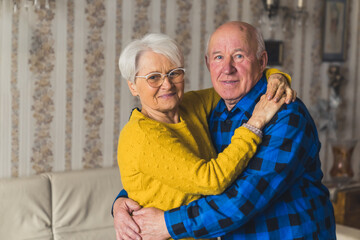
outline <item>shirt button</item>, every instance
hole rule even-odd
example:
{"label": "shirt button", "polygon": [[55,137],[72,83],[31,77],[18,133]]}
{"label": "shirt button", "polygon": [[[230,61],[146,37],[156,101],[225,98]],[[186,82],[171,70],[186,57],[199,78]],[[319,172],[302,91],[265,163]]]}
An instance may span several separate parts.
{"label": "shirt button", "polygon": [[228,125],[232,124],[232,121],[229,119],[228,119],[224,122]]}

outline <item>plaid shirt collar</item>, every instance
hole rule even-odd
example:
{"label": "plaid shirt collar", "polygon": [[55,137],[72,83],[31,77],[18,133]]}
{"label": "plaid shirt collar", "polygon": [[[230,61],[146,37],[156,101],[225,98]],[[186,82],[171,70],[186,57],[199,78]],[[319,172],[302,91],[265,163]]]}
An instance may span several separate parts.
{"label": "plaid shirt collar", "polygon": [[253,110],[256,104],[259,100],[261,96],[261,95],[265,93],[267,88],[267,80],[265,75],[262,76],[262,77],[252,89],[233,107],[230,112],[229,112],[223,99],[220,100],[216,108],[216,112],[221,113],[220,119],[224,118],[225,120],[229,114],[232,114],[240,110],[242,112],[247,112],[252,113]]}

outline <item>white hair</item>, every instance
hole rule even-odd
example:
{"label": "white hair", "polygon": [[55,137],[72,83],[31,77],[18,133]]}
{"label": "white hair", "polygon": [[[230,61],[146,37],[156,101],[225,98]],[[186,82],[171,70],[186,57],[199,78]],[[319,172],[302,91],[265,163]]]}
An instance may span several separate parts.
{"label": "white hair", "polygon": [[257,28],[255,28],[255,36],[258,44],[257,45],[257,50],[256,55],[259,60],[261,58],[261,54],[265,51],[266,51],[265,47],[265,43],[264,42],[263,37],[259,29]]}
{"label": "white hair", "polygon": [[135,40],[129,43],[123,50],[119,58],[119,68],[123,78],[132,82],[134,82],[136,74],[139,70],[138,61],[141,55],[146,51],[150,51],[161,54],[165,56],[175,65],[179,67],[183,67],[184,62],[184,58],[179,46],[173,39],[168,36],[164,34],[156,33],[148,34],[143,37],[143,38]]}

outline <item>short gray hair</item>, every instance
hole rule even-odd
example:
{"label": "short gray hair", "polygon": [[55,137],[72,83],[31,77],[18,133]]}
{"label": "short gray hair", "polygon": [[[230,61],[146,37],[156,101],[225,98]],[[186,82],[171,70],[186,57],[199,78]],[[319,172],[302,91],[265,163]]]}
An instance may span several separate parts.
{"label": "short gray hair", "polygon": [[256,55],[259,60],[261,57],[262,52],[265,51],[266,51],[264,40],[262,35],[259,29],[257,28],[255,28],[255,31],[254,31],[256,39],[258,44],[256,45],[258,45]]}
{"label": "short gray hair", "polygon": [[[266,51],[264,40],[260,30],[261,29],[255,28],[254,32],[257,42],[257,50],[256,55],[257,59],[260,59],[263,51]],[[210,41],[212,35],[210,35],[207,37],[206,50],[206,56],[208,57],[208,49]]]}
{"label": "short gray hair", "polygon": [[132,82],[134,82],[136,74],[139,70],[138,61],[141,55],[146,51],[150,51],[161,54],[165,56],[174,64],[179,67],[183,67],[184,62],[184,58],[179,46],[173,39],[168,36],[164,34],[156,33],[152,33],[146,35],[140,39],[134,40],[127,45],[123,50],[119,58],[119,68],[123,78]]}

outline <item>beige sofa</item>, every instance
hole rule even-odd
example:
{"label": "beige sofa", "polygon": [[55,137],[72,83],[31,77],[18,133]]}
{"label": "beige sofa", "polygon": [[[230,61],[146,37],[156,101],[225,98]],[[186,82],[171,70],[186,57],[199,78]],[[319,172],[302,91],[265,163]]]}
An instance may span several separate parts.
{"label": "beige sofa", "polygon": [[4,179],[0,180],[0,239],[9,240],[34,239],[38,240],[53,239],[58,240],[62,239],[71,240],[92,239],[100,240],[115,239],[115,232],[113,228],[113,219],[110,212],[112,203],[116,195],[122,187],[118,168],[105,168],[102,169],[75,171],[60,173],[48,173],[25,178],[20,178]]}
{"label": "beige sofa", "polygon": [[[63,239],[70,240],[115,240],[115,233],[113,229],[113,220],[110,213],[112,203],[116,195],[122,187],[118,168],[105,168],[102,169],[75,171],[60,173],[48,173],[26,178],[4,179],[0,180],[0,239],[13,240],[32,239],[41,240],[50,239],[59,240]],[[351,240],[360,239],[360,230],[339,225],[337,227],[337,240]]]}

